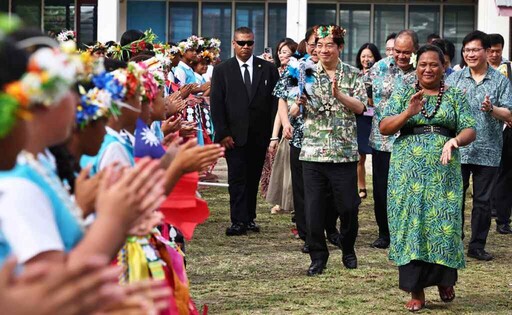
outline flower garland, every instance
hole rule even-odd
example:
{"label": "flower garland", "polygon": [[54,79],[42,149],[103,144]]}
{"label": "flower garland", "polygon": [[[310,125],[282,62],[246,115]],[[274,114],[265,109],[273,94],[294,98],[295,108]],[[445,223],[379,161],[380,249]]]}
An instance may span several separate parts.
{"label": "flower garland", "polygon": [[320,38],[325,38],[331,35],[334,37],[344,37],[346,34],[346,30],[336,25],[319,25],[321,26],[317,26],[314,30],[314,32],[317,38],[322,39]]}
{"label": "flower garland", "polygon": [[301,97],[304,92],[306,96],[312,94],[312,87],[315,81],[314,76],[316,69],[316,64],[312,61],[310,57],[306,55],[302,58],[298,58],[301,56],[292,56],[289,61],[287,67],[290,88],[289,92],[290,96],[296,96]]}
{"label": "flower garland", "polygon": [[58,177],[46,168],[35,158],[33,154],[23,150],[20,154],[25,158],[27,164],[40,175],[49,187],[56,193],[58,197],[68,209],[77,222],[81,230],[84,231],[85,229],[85,223],[83,219],[83,212],[81,208],[72,199],[68,191]]}
{"label": "flower garland", "polygon": [[61,43],[71,41],[76,42],[76,32],[72,30],[68,30],[64,29],[56,37],[60,44]]}

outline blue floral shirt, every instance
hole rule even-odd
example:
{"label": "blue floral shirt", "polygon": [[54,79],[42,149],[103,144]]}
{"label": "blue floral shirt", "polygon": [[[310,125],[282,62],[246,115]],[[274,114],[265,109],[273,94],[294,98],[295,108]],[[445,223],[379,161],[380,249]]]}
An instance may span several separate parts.
{"label": "blue floral shirt", "polygon": [[[286,69],[281,75],[280,79],[277,83],[272,94],[277,97],[287,101],[288,105],[288,109],[295,101],[295,97],[290,96],[289,90],[291,87],[289,73]],[[293,128],[293,133],[292,138],[289,143],[290,145],[300,149],[302,145],[304,125],[304,120],[302,114],[298,115],[300,116],[294,117],[290,115],[288,116],[290,123]]]}
{"label": "blue floral shirt", "polygon": [[473,164],[485,166],[498,167],[500,163],[503,143],[502,131],[503,129],[503,122],[491,116],[490,112],[484,112],[480,110],[483,101],[486,95],[489,95],[491,103],[496,107],[505,107],[512,111],[512,100],[511,85],[508,79],[499,72],[489,66],[486,74],[482,81],[477,84],[472,77],[468,67],[449,76],[446,82],[447,85],[454,86],[458,88],[465,93],[470,106],[471,113],[476,120],[476,129],[477,135],[476,140],[469,145],[460,149],[462,164]]}
{"label": "blue floral shirt", "polygon": [[382,118],[382,114],[387,105],[392,93],[400,88],[403,84],[413,84],[416,80],[416,76],[415,69],[412,67],[405,72],[395,65],[395,59],[391,56],[378,61],[370,70],[369,77],[372,83],[372,87],[374,106],[374,116],[372,120],[372,124],[369,142],[370,147],[380,151],[391,152],[393,142],[399,135],[385,136],[380,133],[379,127],[379,123]]}

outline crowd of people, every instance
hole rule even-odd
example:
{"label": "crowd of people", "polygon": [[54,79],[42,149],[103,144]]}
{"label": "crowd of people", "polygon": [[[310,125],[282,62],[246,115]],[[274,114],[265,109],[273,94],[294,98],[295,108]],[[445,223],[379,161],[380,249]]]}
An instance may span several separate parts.
{"label": "crowd of people", "polygon": [[275,54],[254,55],[255,34],[249,27],[236,28],[232,44],[235,57],[220,62],[220,40],[192,35],[178,43],[161,43],[151,31],[128,30],[119,42],[95,43],[77,52],[73,31],[64,31],[53,38],[20,26],[16,17],[0,17],[0,110],[0,255],[0,307],[10,314],[118,314],[129,311],[135,314],[199,314],[189,292],[184,259],[185,239],[190,239],[195,225],[203,222],[208,214],[206,203],[196,196],[198,179],[215,179],[212,170],[219,157],[227,158],[231,225],[224,231],[228,237],[261,232],[256,220],[257,196],[260,187],[273,212],[292,211],[296,234],[311,260],[307,276],[322,274],[330,255],[326,240],[342,250],[342,264],[349,269],[357,268],[356,242],[359,226],[358,213],[361,199],[367,198],[366,156],[372,154],[372,188],[377,236],[371,247],[389,250],[389,257],[398,267],[398,287],[412,295],[405,308],[415,312],[425,307],[425,287],[436,286],[444,303],[454,300],[458,270],[465,267],[463,237],[465,196],[472,176],[471,236],[467,256],[486,262],[494,257],[484,249],[494,210],[498,234],[512,234],[510,219],[512,205],[511,180],[512,99],[510,62],[502,56],[504,41],[501,35],[472,31],[462,40],[461,63],[452,69],[456,46],[432,33],[423,46],[413,30],[398,30],[387,38],[384,57],[373,42],[361,45],[353,67],[340,59],[348,33],[338,25],[318,25],[309,29],[300,43],[286,37],[276,45]]}

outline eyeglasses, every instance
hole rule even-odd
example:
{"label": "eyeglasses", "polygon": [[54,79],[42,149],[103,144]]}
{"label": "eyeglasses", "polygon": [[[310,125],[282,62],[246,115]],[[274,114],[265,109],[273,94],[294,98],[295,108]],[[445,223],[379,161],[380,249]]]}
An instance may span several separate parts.
{"label": "eyeglasses", "polygon": [[482,50],[485,49],[481,47],[479,48],[465,48],[463,49],[463,53],[468,54],[473,53],[477,53]]}
{"label": "eyeglasses", "polygon": [[402,51],[395,49],[393,49],[395,54],[399,55],[402,54],[406,56],[411,56],[413,52],[409,51]]}
{"label": "eyeglasses", "polygon": [[306,44],[310,47],[309,48],[313,49],[316,48],[316,44],[314,43],[308,43]]}
{"label": "eyeglasses", "polygon": [[254,45],[254,41],[253,40],[245,41],[236,41],[235,39],[235,41],[239,46],[244,47],[246,44],[249,48],[250,47]]}

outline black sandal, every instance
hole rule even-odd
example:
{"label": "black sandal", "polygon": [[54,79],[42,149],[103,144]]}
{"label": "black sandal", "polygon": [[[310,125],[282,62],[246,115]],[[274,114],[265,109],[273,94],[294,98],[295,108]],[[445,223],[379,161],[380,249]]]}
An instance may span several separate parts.
{"label": "black sandal", "polygon": [[365,199],[367,196],[367,190],[365,189],[359,189],[359,197],[363,199]]}

